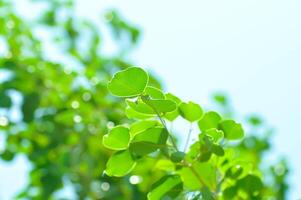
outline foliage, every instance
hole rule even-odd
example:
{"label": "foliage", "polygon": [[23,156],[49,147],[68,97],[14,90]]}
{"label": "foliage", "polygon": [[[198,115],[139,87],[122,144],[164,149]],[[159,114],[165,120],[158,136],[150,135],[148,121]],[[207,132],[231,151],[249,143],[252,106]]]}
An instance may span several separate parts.
{"label": "foliage", "polygon": [[[113,127],[109,133],[103,136],[103,144],[114,152],[107,162],[105,173],[113,178],[133,174],[141,179],[136,183],[143,189],[145,182],[149,183],[153,176],[145,175],[150,174],[162,173],[148,190],[147,198],[151,200],[168,199],[204,199],[208,200],[215,199],[266,199],[274,197],[281,199],[285,199],[285,192],[275,189],[266,178],[271,175],[273,185],[278,185],[282,188],[286,187],[285,182],[279,182],[278,178],[286,176],[286,167],[285,163],[280,163],[281,171],[278,175],[261,171],[261,155],[268,147],[267,139],[260,139],[252,136],[242,140],[245,134],[241,124],[236,122],[230,117],[225,117],[214,111],[204,112],[201,106],[193,102],[184,102],[174,95],[169,93],[165,95],[159,88],[153,88],[149,90],[147,73],[140,68],[131,67],[116,73],[108,83],[108,89],[114,95],[126,98],[127,108],[139,114],[129,116],[135,118],[133,122]],[[192,127],[186,136],[182,133],[182,137],[187,138],[184,149],[180,149],[174,138],[173,131],[167,127],[167,121],[173,122],[180,116],[190,124],[197,123],[200,130],[198,137],[187,149],[191,137]],[[262,124],[261,119],[254,116],[249,119],[251,127],[256,128]],[[222,102],[218,102],[226,109],[225,96]],[[108,138],[115,142],[107,145]],[[133,79],[137,79],[134,86]],[[118,145],[123,148],[117,150]],[[248,144],[252,139],[254,143]],[[172,118],[169,113],[173,113]]]}
{"label": "foliage", "polygon": [[[140,33],[138,29],[120,17],[117,11],[110,11],[105,14],[105,20],[117,47],[115,52],[109,55],[104,52],[104,41],[103,32],[98,23],[78,17],[74,11],[74,4],[72,0],[32,0],[30,9],[38,10],[29,18],[19,13],[13,0],[0,0],[0,72],[6,78],[0,81],[0,129],[1,139],[5,138],[5,148],[0,150],[1,159],[9,162],[19,155],[25,156],[31,164],[28,183],[24,189],[16,195],[16,199],[61,199],[57,192],[70,186],[78,199],[157,199],[163,196],[170,198],[189,198],[193,199],[206,198],[230,198],[234,195],[257,195],[258,198],[271,196],[284,200],[287,189],[286,180],[287,170],[285,160],[271,166],[261,162],[264,154],[269,148],[269,135],[258,137],[254,133],[243,140],[236,140],[242,137],[242,126],[230,118],[232,109],[229,105],[229,100],[223,95],[215,95],[214,99],[221,108],[222,112],[206,111],[194,102],[184,103],[177,97],[169,93],[163,93],[157,80],[139,68],[127,68],[133,65],[128,60],[127,56],[139,41]],[[171,131],[166,129],[166,125],[176,120],[180,116],[200,127],[201,133],[196,143],[190,146],[189,150],[178,150],[177,140]],[[251,117],[249,123],[255,133],[266,126],[259,118]],[[126,100],[127,108],[120,97],[131,97]],[[111,79],[113,73],[124,69],[116,75]],[[109,95],[108,88],[116,97]],[[233,139],[235,142],[224,143]],[[110,80],[109,89],[106,85]]]}

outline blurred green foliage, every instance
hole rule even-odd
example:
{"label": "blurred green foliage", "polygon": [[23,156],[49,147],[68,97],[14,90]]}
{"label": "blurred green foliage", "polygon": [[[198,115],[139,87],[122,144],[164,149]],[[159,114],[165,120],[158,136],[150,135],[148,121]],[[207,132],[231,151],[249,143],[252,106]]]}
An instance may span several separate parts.
{"label": "blurred green foliage", "polygon": [[[132,66],[126,57],[139,41],[140,33],[136,27],[126,21],[115,11],[109,11],[104,15],[106,26],[110,31],[116,47],[115,52],[109,55],[105,53],[103,32],[98,23],[78,17],[74,10],[74,2],[70,0],[32,0],[30,4],[37,7],[31,11],[34,17],[28,18],[17,11],[16,6],[17,1],[5,0],[0,0],[0,74],[6,74],[0,85],[0,133],[5,139],[5,149],[0,152],[2,160],[11,161],[18,155],[25,155],[31,164],[31,168],[28,183],[24,189],[16,195],[16,199],[57,199],[57,192],[70,185],[75,193],[76,199],[145,199],[153,184],[166,174],[166,169],[173,166],[158,160],[148,159],[140,160],[131,175],[120,178],[113,178],[103,174],[108,159],[113,153],[102,145],[102,136],[107,133],[114,124],[120,124],[132,122],[124,116],[138,115],[132,111],[124,112],[125,105],[121,99],[114,97],[108,93],[107,83],[116,71]],[[286,176],[288,172],[285,161],[272,165],[263,162],[263,155],[270,149],[269,134],[259,137],[257,133],[266,126],[262,121],[254,117],[247,120],[251,127],[251,135],[234,147],[238,153],[252,163],[256,169],[261,169],[264,177],[264,192],[277,199],[285,199],[287,189]],[[232,115],[228,99],[223,95],[216,95],[215,99],[225,117]],[[160,84],[151,75],[149,84],[160,89]],[[176,183],[173,188],[179,186],[177,177],[167,177],[163,179]],[[201,191],[191,194],[191,198],[198,199],[207,191]],[[229,196],[235,191],[235,186],[226,191]],[[173,119],[178,113],[173,111],[168,118]],[[180,159],[181,155],[174,155],[175,160]],[[230,176],[235,176],[235,172],[229,172]],[[136,181],[143,176],[143,182]],[[174,101],[174,96],[168,96]],[[154,91],[149,93],[156,95]]]}

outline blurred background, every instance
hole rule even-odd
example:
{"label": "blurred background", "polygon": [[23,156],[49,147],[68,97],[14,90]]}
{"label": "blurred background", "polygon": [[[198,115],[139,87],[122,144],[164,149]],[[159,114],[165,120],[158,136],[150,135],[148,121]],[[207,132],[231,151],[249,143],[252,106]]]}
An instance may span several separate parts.
{"label": "blurred background", "polygon": [[[261,115],[266,126],[276,131],[268,139],[272,146],[270,152],[262,162],[267,164],[285,156],[289,164],[290,171],[288,179],[290,186],[288,199],[300,198],[301,159],[299,155],[301,138],[297,124],[301,118],[300,69],[301,40],[300,1],[200,1],[196,0],[182,1],[160,1],[116,0],[104,1],[88,0],[68,1],[29,1],[25,0],[0,2],[0,51],[1,55],[0,78],[0,102],[0,149],[3,161],[0,161],[0,199],[11,199],[19,193],[19,198],[40,195],[46,197],[54,192],[57,197],[72,199],[76,193],[80,198],[89,195],[93,198],[93,187],[105,189],[106,185],[94,183],[94,175],[86,176],[87,170],[98,177],[105,162],[100,158],[108,156],[99,144],[99,132],[105,132],[107,122],[119,123],[123,121],[120,102],[107,96],[105,84],[113,72],[133,64],[144,67],[156,77],[153,82],[159,85],[158,79],[165,91],[171,91],[183,99],[198,102],[206,108],[214,108],[215,104],[211,101],[213,92],[225,92],[231,99],[231,107],[236,117],[242,119],[251,114]],[[52,187],[43,187],[43,177],[45,182],[52,182]],[[87,132],[90,138],[74,133]]]}

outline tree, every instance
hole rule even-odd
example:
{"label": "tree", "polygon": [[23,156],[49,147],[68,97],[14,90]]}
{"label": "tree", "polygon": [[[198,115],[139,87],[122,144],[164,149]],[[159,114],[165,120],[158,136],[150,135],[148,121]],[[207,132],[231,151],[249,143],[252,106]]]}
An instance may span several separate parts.
{"label": "tree", "polygon": [[[157,146],[144,147],[138,138],[135,145],[131,147],[131,152],[135,151],[140,159],[125,164],[130,168],[134,162],[138,162],[130,174],[126,174],[130,169],[120,172],[120,166],[114,164],[114,159],[130,158],[133,154],[128,151],[112,156],[113,151],[106,147],[117,150],[124,149],[128,142],[127,128],[122,126],[111,127],[120,124],[133,123],[133,119],[125,118],[126,113],[131,118],[145,116],[131,108],[124,112],[125,105],[121,98],[115,97],[108,93],[107,83],[115,72],[126,69],[130,70],[132,65],[127,58],[127,54],[138,43],[140,36],[138,29],[120,17],[116,11],[110,11],[105,14],[106,21],[118,48],[113,56],[104,55],[101,31],[96,23],[79,18],[75,15],[72,0],[32,0],[32,6],[43,5],[41,14],[30,20],[16,11],[14,3],[9,0],[0,0],[0,44],[4,49],[0,57],[0,74],[5,73],[5,80],[0,80],[0,133],[5,135],[5,150],[0,153],[2,159],[9,162],[17,155],[24,154],[32,165],[29,183],[20,194],[16,194],[18,199],[57,199],[56,192],[65,188],[65,182],[70,182],[78,199],[144,199],[151,190],[151,185],[163,177],[161,182],[169,187],[176,182],[173,188],[178,191],[183,181],[172,175],[170,168],[180,165],[185,152],[164,151],[153,153],[149,156],[150,150],[157,149]],[[165,113],[164,118],[171,120],[180,115],[191,121],[199,120],[202,110],[198,105],[192,102],[179,106],[180,100],[171,94],[162,94],[160,85],[156,79],[142,72],[148,78],[147,89],[140,87],[143,80],[142,75],[140,82],[134,85],[135,90],[130,90],[132,96],[148,91],[148,95],[139,100],[143,103],[147,102]],[[268,149],[269,139],[251,136],[242,142],[228,147],[241,153],[240,157],[246,157],[254,163],[256,170],[261,165],[262,153]],[[273,168],[271,172],[264,171],[264,175],[272,177],[271,188],[264,182],[261,191],[284,200],[287,187],[285,181],[287,169],[285,163]],[[159,136],[168,136],[166,129],[162,129],[163,123],[155,119],[137,122],[131,126],[131,134],[135,130],[138,137],[142,127],[152,127]],[[128,95],[127,90],[120,91],[119,86],[111,82],[109,89],[118,96]],[[216,100],[226,112],[228,116],[230,109],[224,96],[216,96]],[[203,186],[201,191],[188,194],[196,198],[208,193],[208,189]],[[215,155],[224,153],[222,146],[214,142]],[[257,127],[265,126],[254,117],[251,121]],[[137,109],[142,109],[135,102],[130,101],[126,103]],[[115,140],[113,135],[123,136],[123,141]],[[233,125],[234,120],[224,124],[225,128]],[[165,97],[168,101],[152,101]],[[16,119],[12,114],[16,111],[20,113]],[[40,38],[40,31],[48,38]],[[149,114],[154,117],[153,111],[148,109]],[[171,197],[175,196],[178,192],[172,192]],[[235,191],[230,188],[227,193]],[[176,137],[173,143],[176,147]],[[154,154],[159,158],[154,160]],[[233,176],[232,170],[229,175]]]}

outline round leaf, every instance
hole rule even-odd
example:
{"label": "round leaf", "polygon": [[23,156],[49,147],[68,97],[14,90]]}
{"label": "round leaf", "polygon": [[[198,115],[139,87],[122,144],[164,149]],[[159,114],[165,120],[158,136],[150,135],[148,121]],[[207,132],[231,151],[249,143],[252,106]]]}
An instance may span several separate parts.
{"label": "round leaf", "polygon": [[179,107],[179,112],[182,117],[187,120],[191,122],[197,121],[198,120],[202,117],[203,113],[203,111],[201,107],[197,104],[190,101],[191,102],[185,103],[183,102]]}
{"label": "round leaf", "polygon": [[122,150],[127,148],[129,144],[130,138],[129,129],[125,127],[120,126],[116,126],[118,127],[115,127],[107,134],[103,136],[103,145],[107,148],[114,150]]}
{"label": "round leaf", "polygon": [[244,131],[241,124],[239,124],[232,120],[227,120],[223,121],[219,124],[219,128],[224,132],[224,135],[226,139],[231,140],[241,139],[244,135]]}
{"label": "round leaf", "polygon": [[165,99],[165,95],[164,94],[161,90],[151,86],[147,86],[145,90],[145,94],[150,96],[153,99]]}
{"label": "round leaf", "polygon": [[111,156],[106,165],[106,168],[105,173],[109,176],[121,177],[126,175],[132,171],[136,164],[136,163],[133,159],[131,154],[129,150],[123,150],[125,151],[121,151],[117,152]]}
{"label": "round leaf", "polygon": [[219,114],[213,111],[209,111],[211,112],[206,113],[198,123],[198,125],[201,131],[205,131],[212,128],[217,128],[219,123],[221,120],[221,118]]}
{"label": "round leaf", "polygon": [[111,93],[116,96],[123,97],[132,97],[137,96],[143,93],[148,83],[149,78],[147,73],[142,69],[137,67],[131,67],[124,70],[117,72],[113,77],[108,84],[108,88]]}

